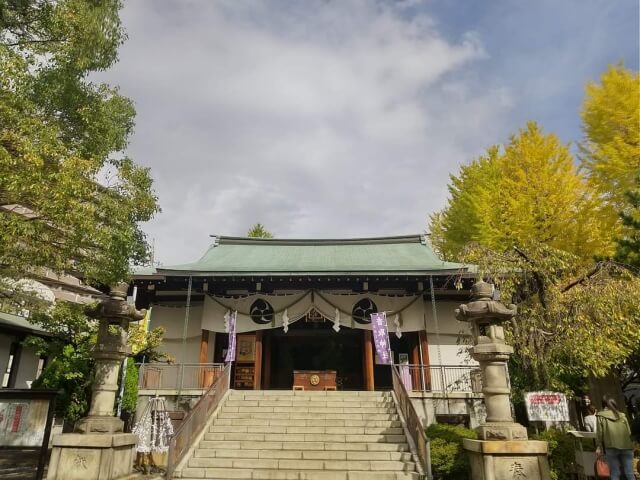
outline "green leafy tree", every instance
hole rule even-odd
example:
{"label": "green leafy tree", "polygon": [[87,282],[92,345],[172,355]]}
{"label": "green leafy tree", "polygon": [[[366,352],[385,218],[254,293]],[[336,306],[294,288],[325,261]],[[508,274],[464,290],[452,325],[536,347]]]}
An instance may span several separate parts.
{"label": "green leafy tree", "polygon": [[116,61],[118,47],[125,37],[119,18],[120,1],[114,0],[90,2],[82,0],[0,0],[0,208],[0,275],[4,278],[22,278],[39,267],[78,274],[87,280],[108,284],[126,278],[131,263],[144,263],[147,258],[147,244],[138,223],[151,219],[158,209],[149,172],[122,154],[133,128],[134,109],[131,101],[119,94],[117,88],[88,81],[89,73],[107,69]]}
{"label": "green leafy tree", "polygon": [[636,180],[636,188],[626,193],[626,197],[628,200],[628,206],[620,213],[623,227],[622,235],[617,239],[617,247],[615,255],[615,260],[634,267],[640,272],[640,175]]}
{"label": "green leafy tree", "polygon": [[575,462],[576,454],[574,440],[568,433],[556,428],[552,428],[538,434],[533,435],[530,439],[544,441],[548,443],[550,474],[551,472],[551,480],[562,480],[571,477],[575,470]]}
{"label": "green leafy tree", "polygon": [[553,248],[569,252],[586,261],[596,256],[609,256],[613,250],[610,231],[616,221],[609,221],[596,198],[590,192],[586,179],[578,172],[567,146],[561,144],[555,135],[543,133],[536,123],[531,122],[504,146],[492,146],[485,154],[468,165],[462,166],[458,175],[452,175],[449,187],[450,198],[444,210],[431,216],[430,228],[432,244],[446,258],[455,258],[469,242],[476,242],[498,251],[514,246],[540,242]]}
{"label": "green leafy tree", "polygon": [[[83,306],[67,302],[58,302],[50,310],[37,312],[30,320],[40,326],[52,336],[48,338],[30,336],[24,341],[25,346],[35,349],[38,354],[47,357],[47,363],[41,375],[33,384],[34,388],[45,388],[63,391],[56,401],[56,409],[66,420],[73,423],[87,413],[90,401],[91,387],[95,364],[93,357],[97,332],[97,322],[86,316]],[[127,341],[132,348],[132,355],[143,355],[152,360],[162,359],[163,355],[158,351],[164,332],[162,326],[147,332],[143,326],[131,324]],[[130,390],[125,390],[126,408],[130,408],[133,387],[124,386]],[[131,382],[132,373],[128,371],[127,382]],[[137,374],[135,391],[137,396]]]}
{"label": "green leafy tree", "polygon": [[272,233],[267,230],[261,223],[257,223],[247,232],[247,237],[254,238],[263,238],[268,239],[273,238]]}
{"label": "green leafy tree", "polygon": [[97,332],[97,324],[84,315],[83,306],[65,302],[59,302],[48,312],[39,312],[31,318],[32,322],[42,327],[53,336],[47,339],[33,336],[27,337],[24,344],[36,350],[38,354],[47,357],[47,363],[41,375],[33,384],[34,388],[61,390],[61,394],[56,400],[56,411],[68,421],[74,422],[86,414],[89,405],[91,381],[93,376],[94,364],[92,354]]}
{"label": "green leafy tree", "polygon": [[565,391],[577,391],[587,375],[604,376],[613,368],[621,366],[640,346],[640,278],[625,268],[610,262],[600,262],[587,265],[576,256],[541,244],[531,244],[525,247],[514,247],[500,252],[475,244],[469,244],[461,256],[464,261],[477,265],[479,277],[488,278],[500,289],[503,300],[518,304],[518,318],[506,328],[515,349],[513,364],[517,367],[514,386],[524,390],[549,388]]}

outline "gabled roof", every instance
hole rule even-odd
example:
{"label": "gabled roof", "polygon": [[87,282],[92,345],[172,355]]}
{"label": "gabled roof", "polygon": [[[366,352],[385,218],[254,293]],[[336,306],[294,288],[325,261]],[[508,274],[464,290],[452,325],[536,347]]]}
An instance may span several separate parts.
{"label": "gabled roof", "polygon": [[139,277],[163,275],[217,275],[221,276],[256,275],[310,275],[399,274],[416,275],[453,273],[467,268],[462,264],[442,261],[438,258],[424,235],[411,235],[390,237],[343,239],[264,239],[220,236],[214,238],[214,242],[200,260],[188,264],[160,267],[152,271],[147,268],[134,276]]}

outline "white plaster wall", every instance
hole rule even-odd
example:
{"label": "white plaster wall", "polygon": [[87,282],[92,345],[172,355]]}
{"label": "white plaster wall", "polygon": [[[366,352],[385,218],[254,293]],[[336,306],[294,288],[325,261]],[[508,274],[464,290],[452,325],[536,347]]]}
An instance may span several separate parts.
{"label": "white plaster wall", "polygon": [[431,365],[476,365],[477,363],[472,359],[468,353],[468,349],[469,345],[457,342],[462,342],[458,335],[428,333],[429,353],[429,361]]}
{"label": "white plaster wall", "polygon": [[189,316],[189,320],[187,325],[186,344],[183,348],[183,337],[185,321],[185,313],[186,309],[183,307],[178,308],[157,306],[153,306],[150,322],[150,328],[164,327],[165,331],[164,338],[159,350],[170,355],[174,358],[176,363],[199,363],[199,357],[201,337],[202,333],[201,328],[202,305],[191,305]]}
{"label": "white plaster wall", "polygon": [[0,386],[7,366],[9,355],[11,343],[14,341],[14,337],[10,335],[4,333],[0,333]]}
{"label": "white plaster wall", "polygon": [[22,348],[18,365],[18,370],[16,374],[16,379],[14,388],[28,388],[27,381],[33,381],[36,379],[37,369],[39,361],[39,357],[33,349],[26,348]]}

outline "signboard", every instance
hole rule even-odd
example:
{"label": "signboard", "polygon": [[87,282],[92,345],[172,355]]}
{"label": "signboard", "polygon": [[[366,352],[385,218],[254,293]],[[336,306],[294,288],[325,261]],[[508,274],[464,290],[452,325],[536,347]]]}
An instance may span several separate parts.
{"label": "signboard", "polygon": [[[11,447],[20,447],[20,462],[29,472],[36,471],[35,480],[42,480],[47,457],[48,443],[50,435],[56,396],[62,392],[46,390],[16,389],[0,389],[0,452],[12,452]],[[1,477],[6,471],[6,467],[11,465],[6,463],[6,458],[1,458],[0,463]],[[31,455],[28,451],[35,451],[37,455]]]}
{"label": "signboard", "polygon": [[539,392],[530,392],[525,394],[525,402],[529,421],[557,422],[570,422],[568,404],[565,394],[547,391],[541,391]]}
{"label": "signboard", "polygon": [[14,401],[0,401],[0,445],[4,446],[21,447],[40,447],[43,442],[43,437],[46,425],[49,405],[49,400],[44,400],[17,399]]}

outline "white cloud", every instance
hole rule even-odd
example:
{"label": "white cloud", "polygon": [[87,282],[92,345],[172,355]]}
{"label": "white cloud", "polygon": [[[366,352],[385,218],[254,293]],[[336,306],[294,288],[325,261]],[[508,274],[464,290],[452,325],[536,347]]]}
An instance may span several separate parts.
{"label": "white cloud", "polygon": [[502,88],[488,89],[467,73],[469,66],[487,57],[480,42],[471,32],[452,43],[441,36],[433,19],[423,15],[406,16],[404,6],[396,7],[370,2],[301,2],[281,8],[272,2],[165,2],[148,0],[127,3],[122,16],[131,39],[121,48],[120,63],[101,78],[121,85],[123,93],[134,99],[138,110],[137,127],[129,152],[137,161],[151,166],[163,212],[145,228],[156,241],[157,257],[166,264],[193,261],[207,247],[209,233],[242,235],[258,220],[278,236],[315,237],[397,234],[421,231],[428,213],[444,206],[448,173],[492,143],[505,131],[503,116],[511,107],[510,92]]}

